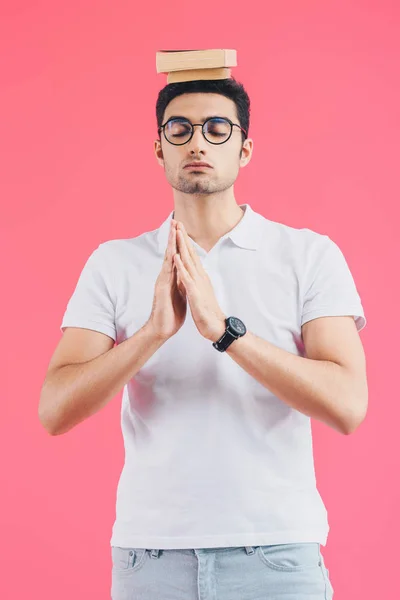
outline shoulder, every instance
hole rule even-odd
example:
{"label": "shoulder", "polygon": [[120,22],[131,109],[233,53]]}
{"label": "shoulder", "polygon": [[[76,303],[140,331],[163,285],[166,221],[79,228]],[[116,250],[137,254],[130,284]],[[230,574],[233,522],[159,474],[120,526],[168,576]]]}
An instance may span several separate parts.
{"label": "shoulder", "polygon": [[264,230],[263,241],[268,252],[273,252],[275,256],[283,256],[287,259],[292,259],[298,266],[303,268],[311,264],[315,264],[331,247],[336,245],[328,235],[306,227],[301,228],[268,219],[262,215],[260,215],[262,219],[261,226]]}

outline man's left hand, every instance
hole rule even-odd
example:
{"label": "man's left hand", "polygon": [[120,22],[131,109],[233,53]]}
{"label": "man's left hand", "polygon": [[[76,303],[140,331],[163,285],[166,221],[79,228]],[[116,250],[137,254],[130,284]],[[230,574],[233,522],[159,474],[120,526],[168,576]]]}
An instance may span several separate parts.
{"label": "man's left hand", "polygon": [[182,223],[178,221],[177,228],[177,246],[179,254],[175,255],[174,262],[176,266],[178,279],[184,287],[191,311],[193,319],[200,334],[211,341],[215,341],[219,339],[225,331],[225,315],[219,306],[212,285],[211,281],[202,264]]}

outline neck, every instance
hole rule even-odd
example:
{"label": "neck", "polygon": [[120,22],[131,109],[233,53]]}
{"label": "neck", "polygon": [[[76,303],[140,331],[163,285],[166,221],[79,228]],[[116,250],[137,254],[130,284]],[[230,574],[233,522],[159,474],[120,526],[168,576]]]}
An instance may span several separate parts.
{"label": "neck", "polygon": [[182,222],[190,238],[207,251],[213,247],[221,237],[230,231],[237,225],[244,215],[244,210],[236,202],[234,198],[223,201],[204,196],[194,199],[192,195],[186,200],[175,201],[175,206],[173,216],[175,220]]}

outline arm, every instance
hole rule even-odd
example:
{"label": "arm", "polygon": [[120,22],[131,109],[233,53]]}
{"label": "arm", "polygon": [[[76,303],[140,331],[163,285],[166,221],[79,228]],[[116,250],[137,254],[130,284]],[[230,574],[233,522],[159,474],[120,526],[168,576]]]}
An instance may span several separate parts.
{"label": "arm", "polygon": [[[250,331],[232,343],[226,351],[232,359],[275,395],[294,409],[324,422],[341,433],[348,434],[354,431],[363,420],[367,409],[368,395],[364,351],[354,321],[353,317],[328,317],[313,319],[303,325],[302,332],[307,358],[290,353],[257,336]],[[221,325],[220,331],[216,332],[213,339],[218,339],[225,329],[225,325]]]}
{"label": "arm", "polygon": [[[368,399],[364,352],[353,316],[323,316],[310,319],[302,324],[302,333],[307,359],[279,348],[249,331],[230,345],[226,351],[244,370],[289,406],[309,416],[323,421],[340,432],[347,434],[352,432],[365,417]],[[187,293],[193,318],[200,333],[211,341],[219,340],[225,330],[225,315],[218,304],[210,279],[192,245],[183,225],[178,221],[179,233],[178,240],[181,256],[177,255],[176,266]],[[319,270],[311,278],[311,282],[304,297],[303,314],[318,313],[321,306],[339,315],[344,315],[342,306],[357,306],[355,314],[360,315],[359,297],[342,251],[326,236],[321,236],[321,240],[327,244],[324,262],[319,261]],[[341,289],[340,304],[331,307],[337,289]]]}
{"label": "arm", "polygon": [[40,420],[47,431],[53,435],[65,433],[82,421],[97,412],[106,405],[139,370],[165,341],[156,336],[148,321],[143,327],[125,341],[94,358],[86,361],[73,364],[68,364],[50,369],[42,387],[39,410]]}

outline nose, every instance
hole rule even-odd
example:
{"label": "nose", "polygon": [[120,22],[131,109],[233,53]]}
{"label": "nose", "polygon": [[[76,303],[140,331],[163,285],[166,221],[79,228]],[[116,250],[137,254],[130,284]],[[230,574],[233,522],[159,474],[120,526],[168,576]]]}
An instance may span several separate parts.
{"label": "nose", "polygon": [[202,130],[202,126],[200,125],[195,125],[194,128],[193,135],[189,143],[190,149],[196,151],[197,154],[201,149],[205,147],[207,143],[203,135]]}

